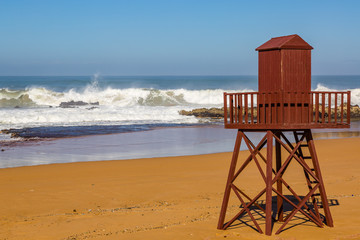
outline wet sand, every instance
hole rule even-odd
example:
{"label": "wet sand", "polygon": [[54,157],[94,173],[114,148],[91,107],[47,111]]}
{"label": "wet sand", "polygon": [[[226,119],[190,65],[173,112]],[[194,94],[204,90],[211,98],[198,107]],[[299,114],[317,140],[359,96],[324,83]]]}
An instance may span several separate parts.
{"label": "wet sand", "polygon": [[[194,155],[224,152],[232,151],[236,135],[236,130],[230,129],[224,129],[223,125],[215,125],[211,125],[184,127],[174,127],[158,128],[153,130],[127,133],[101,135],[42,140],[22,142],[5,148],[0,141],[0,148],[5,150],[0,152],[0,168],[27,166],[44,164],[92,161],[137,159],[142,158]],[[344,138],[360,136],[360,121],[352,122],[350,129],[316,129],[313,131],[314,139]],[[258,133],[254,132],[249,134],[250,138],[256,142],[263,138],[263,133]],[[243,145],[240,149],[245,149]]]}
{"label": "wet sand", "polygon": [[[332,202],[330,209],[333,215],[335,228],[319,228],[298,213],[280,235],[268,237],[260,234],[247,225],[253,226],[246,214],[243,220],[246,224],[240,224],[224,231],[216,229],[226,179],[231,156],[230,152],[204,155],[185,156],[117,161],[106,161],[57,164],[0,169],[0,239],[207,239],[303,239],[360,239],[359,225],[360,221],[360,164],[358,152],[360,144],[360,138],[320,140],[315,141],[328,197]],[[248,173],[243,176],[241,189],[252,195],[262,182],[261,176],[255,174],[255,168],[250,168]],[[300,178],[302,173],[295,165],[288,170],[290,174],[283,176],[302,195],[307,193],[301,191],[305,185],[304,179]],[[239,202],[232,198],[229,209],[229,216],[238,212]],[[257,215],[261,227],[264,228],[264,221]],[[240,158],[246,157],[248,152],[240,152]],[[274,229],[280,227],[275,222]]]}

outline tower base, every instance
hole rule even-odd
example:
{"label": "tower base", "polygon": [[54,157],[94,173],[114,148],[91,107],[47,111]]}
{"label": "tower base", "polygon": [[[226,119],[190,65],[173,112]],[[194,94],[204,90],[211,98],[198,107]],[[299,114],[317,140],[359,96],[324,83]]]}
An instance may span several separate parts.
{"label": "tower base", "polygon": [[[295,141],[294,145],[290,142],[284,131],[278,130],[267,130],[265,135],[256,146],[248,137],[243,130],[239,129],[237,135],[223,200],[218,225],[218,229],[226,229],[232,225],[236,220],[240,220],[246,214],[248,215],[259,233],[263,233],[258,221],[254,216],[254,212],[262,218],[265,218],[265,235],[271,235],[274,222],[281,222],[281,226],[277,229],[276,234],[279,234],[295,215],[300,212],[309,221],[321,227],[325,224],[333,228],[333,222],[328,202],[313,139],[312,134],[310,129],[302,130],[292,130],[286,131],[293,134]],[[236,181],[242,174],[252,161],[254,163],[259,173],[265,184],[263,188],[252,198],[241,189]],[[296,193],[293,187],[284,179],[284,175],[287,171],[290,163],[297,162],[303,172],[307,186],[308,193],[304,196]],[[241,210],[225,223],[225,218],[229,202],[231,191],[235,194],[239,201]],[[238,169],[237,166],[240,147],[242,140],[246,145],[250,154],[242,163]],[[273,194],[276,198],[276,207],[273,211]],[[282,162],[281,153],[289,153]],[[290,207],[289,211],[284,211],[285,202]],[[267,149],[265,154],[260,151],[266,146]],[[260,199],[265,197],[265,205],[261,203]],[[273,144],[275,141],[275,155],[273,151]],[[288,193],[284,194],[283,187]],[[319,211],[323,209],[323,214]],[[244,185],[243,181],[240,184]]]}

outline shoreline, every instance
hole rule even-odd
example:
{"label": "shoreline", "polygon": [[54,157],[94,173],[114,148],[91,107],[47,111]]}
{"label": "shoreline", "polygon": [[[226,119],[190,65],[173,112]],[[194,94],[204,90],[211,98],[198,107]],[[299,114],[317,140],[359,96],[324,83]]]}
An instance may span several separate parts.
{"label": "shoreline", "polygon": [[[199,155],[138,159],[127,161],[118,160],[54,164],[0,169],[0,204],[5,207],[0,208],[0,222],[1,226],[0,238],[9,239],[146,239],[205,239],[209,240],[224,239],[282,239],[286,240],[299,239],[355,239],[360,237],[360,233],[354,223],[360,222],[360,211],[358,204],[360,197],[360,164],[357,155],[360,138],[316,140],[315,143],[322,171],[328,198],[339,203],[330,207],[334,220],[335,228],[319,228],[310,222],[304,221],[301,214],[279,235],[269,237],[260,234],[251,228],[242,224],[225,231],[216,229],[226,179],[232,152]],[[251,168],[243,180],[247,183],[241,187],[251,194],[262,182],[261,177],[253,174]],[[306,183],[297,179],[300,175],[295,163],[289,170],[292,174],[284,176],[296,190]],[[232,203],[229,208],[229,213],[237,213],[238,205]],[[244,158],[249,154],[242,150],[239,157]],[[263,228],[265,223],[260,220],[259,224]],[[245,222],[249,217],[245,216]],[[278,226],[276,222],[274,228]]]}
{"label": "shoreline", "polygon": [[[83,137],[73,137],[54,139],[43,139],[32,141],[28,141],[8,147],[1,147],[0,156],[0,168],[4,168],[24,166],[68,162],[77,162],[107,160],[112,160],[116,159],[121,160],[142,158],[178,156],[204,154],[228,152],[233,150],[234,143],[236,135],[236,130],[230,129],[226,129],[221,125],[213,124],[211,125],[183,126],[171,127],[161,127],[146,131],[87,136]],[[350,129],[318,129],[313,131],[314,139],[340,138],[355,137],[360,136],[360,122],[353,122]],[[250,135],[254,141],[262,137],[262,133],[251,133]]]}

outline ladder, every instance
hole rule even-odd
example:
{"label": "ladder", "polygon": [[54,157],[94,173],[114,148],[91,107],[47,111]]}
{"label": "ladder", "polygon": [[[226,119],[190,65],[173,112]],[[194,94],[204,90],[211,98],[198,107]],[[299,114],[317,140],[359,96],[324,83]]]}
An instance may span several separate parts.
{"label": "ladder", "polygon": [[[332,226],[333,224],[332,218],[330,212],[327,197],[325,192],[324,183],[321,174],[320,169],[313,142],[312,134],[310,130],[297,130],[292,132],[293,133],[296,144],[300,142],[300,139],[306,139],[300,146],[297,151],[296,154],[305,164],[309,166],[311,171],[316,175],[319,181],[313,179],[305,169],[303,169],[309,191],[311,191],[315,185],[320,183],[318,190],[314,192],[311,196],[312,205],[307,204],[309,208],[313,207],[316,215],[321,222],[325,221],[326,225]],[[319,208],[324,208],[325,218],[320,214]],[[321,198],[321,203],[320,201],[319,197]]]}
{"label": "ladder", "polygon": [[[298,157],[304,161],[308,166],[312,166],[313,167],[310,167],[311,171],[316,175],[315,169],[312,162],[310,161],[305,161],[308,160],[312,160],[312,159],[310,152],[309,146],[306,140],[306,143],[302,143],[298,149],[296,153]],[[319,202],[317,196],[318,198],[321,194],[317,191],[316,191],[311,195],[312,205],[315,211],[316,216],[320,219],[323,220],[323,216],[320,216],[319,207],[322,207],[317,203]],[[309,174],[308,173],[304,168],[303,170],[309,191],[313,189],[314,185],[319,183],[315,179],[311,179]],[[299,143],[299,139],[300,139],[305,135],[305,131],[293,131],[294,138],[296,144]],[[307,204],[309,208],[311,208],[311,204]],[[304,152],[308,153],[308,155],[304,155]]]}

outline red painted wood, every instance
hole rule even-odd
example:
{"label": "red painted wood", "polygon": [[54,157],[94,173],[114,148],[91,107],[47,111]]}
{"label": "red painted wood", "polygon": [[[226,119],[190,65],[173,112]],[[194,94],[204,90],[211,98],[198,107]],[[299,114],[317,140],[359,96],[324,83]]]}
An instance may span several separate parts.
{"label": "red painted wood", "polygon": [[231,187],[231,185],[235,170],[237,162],[243,133],[239,130],[237,136],[235,144],[232,158],[229,171],[227,183],[226,184],[224,196],[222,206],[217,228],[220,229],[224,229],[224,224],[226,212],[230,195]]}
{"label": "red painted wood", "polygon": [[[282,164],[281,157],[281,146],[279,142],[277,141],[275,141],[275,149],[276,155],[275,153],[276,159],[276,173],[279,172],[280,169]],[[283,200],[281,197],[277,196],[277,209],[278,221],[281,222],[283,221],[284,210],[283,205]],[[278,178],[277,185],[277,190],[281,195],[283,194],[282,187],[282,181],[279,179]],[[278,132],[274,134],[277,138],[281,140],[281,136],[280,132]]]}
{"label": "red painted wood", "polygon": [[248,94],[245,93],[244,96],[244,103],[245,115],[244,113],[245,117],[245,123],[248,123]]}
{"label": "red painted wood", "polygon": [[349,90],[347,93],[347,104],[348,102],[347,107],[347,124],[350,124],[350,110],[351,104],[350,106],[351,102],[351,93]]}
{"label": "red painted wood", "polygon": [[304,41],[301,37],[296,34],[292,35],[273,38],[257,48],[256,50],[258,51],[262,51],[278,49],[306,49],[310,50],[313,49],[308,43]]}
{"label": "red painted wood", "polygon": [[[248,213],[258,231],[263,232],[249,209],[254,205],[265,211],[255,202],[265,193],[266,197],[265,218],[265,234],[271,235],[272,227],[272,192],[277,193],[277,200],[278,220],[285,221],[275,234],[279,234],[297,212],[301,212],[319,227],[323,226],[323,220],[320,216],[316,199],[314,193],[319,189],[325,214],[326,222],[329,226],[333,225],[323,182],[311,134],[311,129],[318,128],[350,128],[350,103],[351,99],[350,92],[317,92],[311,91],[311,53],[312,47],[296,34],[272,39],[257,48],[259,56],[259,91],[248,93],[224,93],[224,118],[225,128],[232,129],[238,129],[238,135],[236,141],[218,225],[218,229],[226,229],[244,213]],[[239,175],[251,161],[254,161],[259,172],[265,182],[266,187],[252,199],[236,186],[234,182]],[[283,178],[284,173],[292,159],[301,165],[307,178],[309,191],[306,196],[302,198],[287,184]],[[242,210],[233,217],[224,225],[225,216],[231,190],[233,190],[241,203]],[[235,173],[236,162],[238,157],[240,144],[242,138],[250,152],[249,156]],[[253,132],[267,131],[267,133],[256,147],[246,135],[244,131]],[[282,183],[298,201],[297,206],[283,194]],[[295,208],[283,219],[283,199]],[[282,132],[293,131],[295,136],[296,143],[295,147]],[[284,162],[281,161],[281,146],[290,154]],[[273,137],[275,141],[276,170],[273,169]],[[301,149],[304,145],[308,147],[309,156],[304,156]],[[266,163],[265,173],[258,160],[257,155]],[[266,158],[259,152],[266,144],[267,150]],[[314,212],[305,203],[312,200]],[[308,165],[305,160],[312,158],[313,168]],[[249,202],[246,203],[241,195],[245,196]],[[335,115],[330,114],[333,107]],[[285,140],[289,146],[284,143],[281,138]],[[307,144],[301,144],[306,139]],[[310,176],[316,181],[310,181]],[[277,188],[272,187],[277,182]],[[336,116],[340,111],[340,117]],[[256,103],[253,101],[256,96]],[[302,209],[307,209],[308,213]]]}
{"label": "red painted wood", "polygon": [[343,119],[344,105],[344,93],[341,93],[341,123],[343,123]]}
{"label": "red painted wood", "polygon": [[226,126],[228,122],[227,119],[228,121],[227,114],[227,94],[225,91],[223,96],[224,100],[224,123]]}
{"label": "red painted wood", "polygon": [[279,104],[280,102],[279,111],[279,123],[282,124],[285,122],[284,119],[284,109],[283,111],[284,107],[284,93],[282,92],[280,93],[279,94],[280,99]]}
{"label": "red painted wood", "polygon": [[318,123],[319,121],[319,93],[314,93],[315,95],[315,122]]}
{"label": "red painted wood", "polygon": [[310,120],[307,122],[312,122],[313,120],[313,95],[315,94],[311,93],[308,93],[310,99],[308,111],[308,118],[309,116],[308,120]]}
{"label": "red painted wood", "polygon": [[[284,92],[281,93],[277,92],[251,92],[247,93],[228,93],[224,94],[224,113],[229,109],[230,115],[230,120],[226,114],[224,117],[225,128],[252,129],[266,129],[266,127],[270,129],[292,129],[335,128],[348,128],[350,125],[350,92]],[[330,113],[332,109],[331,104],[334,104],[336,115],[325,117],[325,113]],[[257,99],[262,99],[262,102],[253,103],[254,94]],[[341,122],[338,122],[337,114],[340,107]],[[254,113],[256,108],[258,112],[256,117],[258,121],[254,121]],[[337,100],[337,95],[341,95],[341,105]],[[336,96],[334,101],[330,99],[335,95]],[[315,105],[312,101],[315,96]],[[343,108],[347,109],[346,113]],[[325,104],[329,105],[326,108]],[[313,104],[315,107],[313,111]],[[315,120],[313,117],[315,114]]]}
{"label": "red painted wood", "polygon": [[260,107],[261,113],[261,118],[259,123],[265,123],[265,101],[266,103],[265,99],[266,101],[265,97],[265,93],[261,93],[261,95],[260,95],[262,98],[261,97],[262,101],[262,107]]}
{"label": "red painted wood", "polygon": [[260,119],[259,114],[260,116],[259,103],[260,100],[259,99],[259,94],[256,94],[256,97],[257,101],[256,101],[258,105],[257,106],[257,110],[256,123],[258,124]]}
{"label": "red painted wood", "polygon": [[331,120],[331,92],[328,96],[328,121],[330,124]]}
{"label": "red painted wood", "polygon": [[313,139],[311,131],[308,131],[306,135],[306,139],[308,143],[309,147],[309,149],[315,171],[316,176],[319,180],[319,186],[320,194],[325,214],[326,220],[326,224],[331,227],[333,227],[333,220],[330,211],[327,197],[323,181],[319,163],[317,156]]}
{"label": "red painted wood", "polygon": [[311,50],[292,50],[282,49],[281,52],[281,65],[283,90],[288,91],[307,91],[307,92],[311,91]]}
{"label": "red painted wood", "polygon": [[335,93],[335,101],[334,105],[335,105],[334,120],[335,124],[337,121],[337,96],[338,98],[337,93]]}
{"label": "red painted wood", "polygon": [[242,102],[243,95],[241,94],[239,94],[238,98],[239,96],[239,103],[240,107],[239,112],[241,115],[239,118],[239,123],[241,123],[242,125],[243,121],[243,108],[242,104],[243,100]]}
{"label": "red painted wood", "polygon": [[235,108],[234,111],[235,109],[235,123],[238,123],[238,116],[239,118],[238,111],[238,106],[237,108],[238,104],[238,99],[239,95],[235,95],[234,98],[235,96],[235,106],[234,104]]}
{"label": "red painted wood", "polygon": [[322,93],[322,97],[321,104],[322,108],[321,113],[322,118],[321,119],[322,123],[325,123],[325,93]]}
{"label": "red painted wood", "polygon": [[249,95],[251,96],[251,124],[254,124],[254,104],[253,97],[254,99],[254,94]]}
{"label": "red painted wood", "polygon": [[298,103],[297,98],[298,100],[298,94],[296,91],[294,94],[294,107],[295,115],[294,113],[295,117],[294,122],[302,122],[300,121],[299,120],[299,114]]}
{"label": "red painted wood", "polygon": [[273,135],[271,131],[267,131],[267,154],[266,175],[266,205],[265,212],[266,210],[265,219],[266,217],[265,226],[265,234],[270,236],[272,231],[272,183],[273,185],[272,178],[272,170],[273,140]]}
{"label": "red painted wood", "polygon": [[259,61],[258,78],[259,84],[258,86],[259,92],[278,91],[283,91],[282,85],[281,70],[281,55],[280,50],[275,50],[273,51],[265,51],[259,52]]}
{"label": "red painted wood", "polygon": [[230,95],[230,102],[229,100],[230,106],[230,122],[233,123],[234,123],[233,114],[233,95]]}
{"label": "red painted wood", "polygon": [[259,92],[267,91],[311,91],[311,49],[313,48],[297,35],[291,35],[278,38],[274,38],[256,49],[259,53]]}

